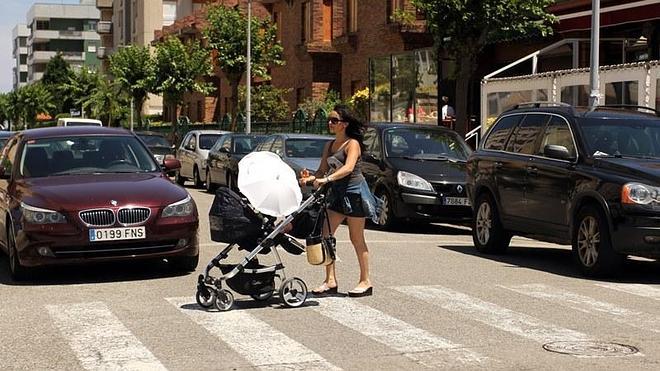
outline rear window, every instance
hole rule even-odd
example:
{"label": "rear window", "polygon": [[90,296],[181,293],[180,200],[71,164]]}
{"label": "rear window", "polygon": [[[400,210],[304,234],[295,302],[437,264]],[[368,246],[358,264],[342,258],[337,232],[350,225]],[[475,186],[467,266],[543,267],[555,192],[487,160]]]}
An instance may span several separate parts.
{"label": "rear window", "polygon": [[520,121],[521,115],[510,115],[502,118],[494,125],[484,143],[482,148],[489,150],[504,150],[506,143],[512,128],[516,126],[519,121]]}
{"label": "rear window", "polygon": [[199,148],[205,150],[209,150],[216,142],[221,136],[221,134],[203,134],[199,136]]}
{"label": "rear window", "polygon": [[528,114],[520,124],[515,129],[513,134],[507,144],[506,151],[521,154],[534,154],[535,150],[535,145],[538,139],[542,129],[548,121],[551,116],[544,114]]}

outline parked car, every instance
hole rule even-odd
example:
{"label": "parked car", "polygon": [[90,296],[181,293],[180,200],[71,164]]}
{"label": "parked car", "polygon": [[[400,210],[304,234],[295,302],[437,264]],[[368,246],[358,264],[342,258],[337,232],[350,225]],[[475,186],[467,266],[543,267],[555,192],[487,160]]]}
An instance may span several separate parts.
{"label": "parked car", "polygon": [[169,140],[162,133],[150,131],[140,131],[135,133],[146,145],[149,149],[153,155],[155,159],[159,164],[163,164],[165,158],[169,155],[169,157],[175,157],[175,146],[169,142]]}
{"label": "parked car", "polygon": [[15,132],[11,131],[0,131],[0,154],[1,152],[5,146],[6,143],[11,136],[15,134]]}
{"label": "parked car", "polygon": [[64,127],[77,126],[103,126],[101,121],[96,119],[73,118],[59,118],[56,126]]}
{"label": "parked car", "polygon": [[[185,189],[172,183],[165,175],[144,144],[131,133],[125,130],[97,127],[55,128],[23,130],[9,140],[0,162],[0,246],[8,254],[11,275],[18,280],[29,276],[31,268],[46,265],[155,258],[167,258],[174,268],[189,271],[194,270],[198,262],[198,216],[195,203]],[[164,165],[166,170],[179,168],[179,160],[166,158]]]}
{"label": "parked car", "polygon": [[375,195],[384,201],[380,224],[386,229],[394,226],[402,220],[429,222],[449,221],[458,223],[470,221],[471,211],[465,187],[465,163],[471,151],[462,138],[455,132],[446,128],[436,126],[399,123],[372,123],[365,133],[365,149],[362,156],[362,169],[367,182]]}
{"label": "parked car", "polygon": [[[308,134],[272,134],[256,147],[255,151],[270,151],[280,156],[295,172],[299,178],[301,169],[309,169],[313,174],[319,167],[325,145],[329,141],[334,138],[330,136]],[[303,194],[308,195],[313,189],[309,186],[303,187]]]}
{"label": "parked car", "polygon": [[475,210],[473,239],[478,251],[493,253],[505,252],[512,235],[521,235],[545,241],[572,245],[574,259],[584,275],[606,275],[615,272],[628,254],[652,258],[660,257],[660,133],[660,114],[650,114],[604,106],[593,111],[552,104],[532,104],[518,106],[500,115],[486,136],[480,148],[470,158],[468,164],[468,191]]}
{"label": "parked car", "polygon": [[181,162],[181,168],[176,172],[175,179],[179,185],[184,185],[186,180],[190,179],[194,182],[194,186],[198,188],[202,186],[204,181],[201,177],[205,174],[208,155],[209,151],[220,137],[225,134],[230,133],[229,131],[213,130],[194,130],[187,133],[176,152],[176,158]]}
{"label": "parked car", "polygon": [[260,143],[267,137],[264,135],[252,135],[237,133],[231,133],[221,136],[209,152],[207,163],[205,180],[206,190],[210,193],[214,192],[218,184],[223,184],[232,189],[237,189],[238,163],[245,155],[249,153]]}

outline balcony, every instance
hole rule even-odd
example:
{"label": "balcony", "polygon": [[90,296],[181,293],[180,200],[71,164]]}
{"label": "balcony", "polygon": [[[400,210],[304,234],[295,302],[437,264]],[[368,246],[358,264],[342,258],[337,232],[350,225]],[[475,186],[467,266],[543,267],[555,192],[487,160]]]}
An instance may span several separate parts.
{"label": "balcony", "polygon": [[[57,53],[56,51],[34,51],[32,55],[30,56],[29,61],[32,64],[37,63],[37,64],[49,62],[51,58],[55,57]],[[62,56],[64,60],[71,62],[81,62],[85,60],[84,52],[61,52]]]}
{"label": "balcony", "polygon": [[111,8],[113,7],[113,0],[96,0],[96,6],[98,9]]}
{"label": "balcony", "polygon": [[43,42],[55,39],[66,40],[100,40],[99,34],[95,31],[87,31],[65,30],[34,30],[27,44],[31,44],[34,42]]}
{"label": "balcony", "polygon": [[102,34],[108,34],[112,32],[112,22],[110,21],[99,21],[97,24],[97,33]]}

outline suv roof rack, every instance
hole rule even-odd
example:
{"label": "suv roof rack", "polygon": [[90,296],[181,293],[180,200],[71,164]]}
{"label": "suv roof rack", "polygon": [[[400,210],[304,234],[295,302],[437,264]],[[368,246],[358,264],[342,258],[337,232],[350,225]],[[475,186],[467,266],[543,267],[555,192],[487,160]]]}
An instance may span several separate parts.
{"label": "suv roof rack", "polygon": [[591,111],[594,111],[600,109],[617,108],[622,109],[641,110],[639,109],[649,111],[656,116],[660,117],[660,111],[657,110],[650,107],[636,105],[616,104],[606,104],[604,105],[599,105],[592,108],[591,107]]}
{"label": "suv roof rack", "polygon": [[571,110],[574,115],[576,112],[575,107],[567,103],[561,102],[537,101],[532,101],[526,102],[519,103],[513,106],[506,111],[509,111],[524,108],[533,108],[550,107],[554,107],[567,108]]}

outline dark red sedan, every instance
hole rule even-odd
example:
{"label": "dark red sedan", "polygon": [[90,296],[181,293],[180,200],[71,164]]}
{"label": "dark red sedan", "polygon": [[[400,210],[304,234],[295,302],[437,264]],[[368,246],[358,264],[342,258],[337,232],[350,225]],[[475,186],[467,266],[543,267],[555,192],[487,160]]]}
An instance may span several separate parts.
{"label": "dark red sedan", "polygon": [[0,165],[0,245],[8,254],[11,273],[15,279],[27,278],[30,268],[46,265],[154,258],[166,258],[176,270],[193,271],[198,263],[198,217],[196,205],[185,189],[171,182],[164,172],[177,169],[180,165],[177,159],[166,159],[162,167],[154,159],[145,145],[133,134],[124,130],[99,127],[63,127],[21,131],[11,138],[4,149]]}

